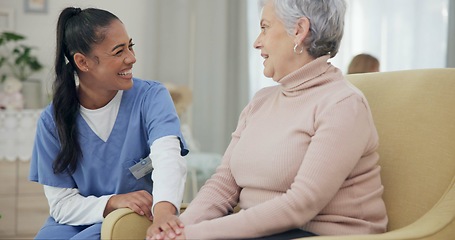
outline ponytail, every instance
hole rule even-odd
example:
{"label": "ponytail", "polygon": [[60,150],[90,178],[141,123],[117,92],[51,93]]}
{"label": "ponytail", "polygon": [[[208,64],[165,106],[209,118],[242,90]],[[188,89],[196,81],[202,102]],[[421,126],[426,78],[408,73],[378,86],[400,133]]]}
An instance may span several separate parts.
{"label": "ponytail", "polygon": [[77,67],[73,57],[75,53],[79,52],[85,54],[90,53],[92,45],[104,38],[103,32],[98,29],[108,26],[114,19],[118,19],[115,15],[104,10],[91,8],[83,10],[79,8],[69,7],[63,10],[58,18],[57,29],[55,69],[55,79],[53,85],[53,99],[52,103],[54,110],[54,115],[57,131],[61,146],[60,150],[53,164],[53,169],[54,173],[62,173],[66,172],[70,174],[74,173],[77,167],[78,160],[82,153],[80,144],[78,138],[77,118],[80,110],[80,104],[77,91],[76,82]]}

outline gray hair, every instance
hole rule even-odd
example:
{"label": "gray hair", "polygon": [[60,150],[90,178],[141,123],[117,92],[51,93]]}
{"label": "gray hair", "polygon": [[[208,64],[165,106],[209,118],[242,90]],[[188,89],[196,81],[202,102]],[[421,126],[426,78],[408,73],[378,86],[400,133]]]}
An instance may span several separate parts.
{"label": "gray hair", "polygon": [[346,5],[345,0],[259,0],[259,6],[261,10],[269,1],[273,2],[277,16],[283,23],[288,33],[292,35],[298,20],[302,17],[308,18],[310,22],[310,34],[305,40],[304,45],[308,47],[307,50],[310,55],[317,58],[318,57],[329,54],[332,58],[337,54],[343,34]]}

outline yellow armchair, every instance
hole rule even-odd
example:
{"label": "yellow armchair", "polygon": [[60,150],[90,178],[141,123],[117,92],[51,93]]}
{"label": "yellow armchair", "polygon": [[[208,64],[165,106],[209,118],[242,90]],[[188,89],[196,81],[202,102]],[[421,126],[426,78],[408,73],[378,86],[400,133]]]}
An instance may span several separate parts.
{"label": "yellow armchair", "polygon": [[[304,238],[306,240],[358,240],[362,239],[381,240],[444,240],[455,239],[455,69],[424,69],[347,75],[348,80],[364,93],[369,102],[380,139],[379,149],[382,181],[385,188],[384,196],[389,218],[388,232],[374,235],[338,236],[324,236]],[[151,222],[126,209],[119,209],[108,215],[103,223],[101,239],[144,239],[146,229]]]}
{"label": "yellow armchair", "polygon": [[362,239],[375,240],[446,240],[455,239],[455,69],[423,69],[392,72],[372,73],[347,75],[348,80],[363,92],[369,102],[379,135],[380,143],[379,149],[382,181],[384,186],[384,197],[389,217],[388,232],[383,234],[356,236],[331,236],[304,238],[319,240],[358,240]]}

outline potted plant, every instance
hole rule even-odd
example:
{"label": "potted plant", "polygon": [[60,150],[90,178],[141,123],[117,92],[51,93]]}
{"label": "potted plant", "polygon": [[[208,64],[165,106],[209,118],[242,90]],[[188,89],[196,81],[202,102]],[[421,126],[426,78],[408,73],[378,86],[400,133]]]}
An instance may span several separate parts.
{"label": "potted plant", "polygon": [[43,68],[43,66],[36,56],[32,54],[33,47],[20,43],[27,38],[22,35],[12,32],[5,31],[1,33],[0,38],[0,69],[7,67],[10,72],[4,73],[0,76],[2,82],[8,77],[8,73],[15,78],[21,81],[25,81],[29,76]]}
{"label": "potted plant", "polygon": [[22,109],[25,107],[30,107],[35,108],[40,102],[40,81],[29,81],[25,82],[32,74],[42,69],[43,66],[36,56],[32,52],[34,48],[21,42],[27,38],[25,36],[12,32],[5,31],[0,34],[0,81],[1,85],[0,92],[0,109]]}

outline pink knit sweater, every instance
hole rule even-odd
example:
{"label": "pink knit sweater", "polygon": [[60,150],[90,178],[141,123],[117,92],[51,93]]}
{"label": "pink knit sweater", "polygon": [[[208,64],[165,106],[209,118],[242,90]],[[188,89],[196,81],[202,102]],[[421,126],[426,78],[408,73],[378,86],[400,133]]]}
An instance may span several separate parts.
{"label": "pink knit sweater", "polygon": [[[278,86],[270,87],[260,90],[240,115],[238,125],[221,163],[216,172],[206,183],[181,217],[185,225],[185,234],[188,239],[211,239],[244,238],[264,236],[296,228],[301,228],[319,235],[335,235],[379,233],[386,230],[387,218],[385,206],[382,198],[383,188],[380,177],[380,168],[377,163],[379,157],[376,151],[378,144],[378,137],[367,101],[361,93],[346,81],[339,70],[327,62],[329,56],[322,56],[280,80]],[[242,210],[234,214],[230,214],[237,203]]]}

